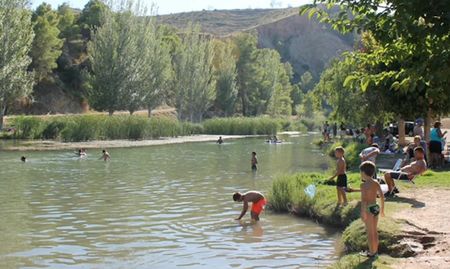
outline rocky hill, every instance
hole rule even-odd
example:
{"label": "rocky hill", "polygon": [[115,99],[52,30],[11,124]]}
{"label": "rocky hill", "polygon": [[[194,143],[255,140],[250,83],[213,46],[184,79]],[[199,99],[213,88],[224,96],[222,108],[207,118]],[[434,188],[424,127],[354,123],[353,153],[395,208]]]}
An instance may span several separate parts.
{"label": "rocky hill", "polygon": [[[171,25],[177,28],[183,28],[191,22],[200,24],[204,32],[220,38],[230,36],[242,32],[257,32],[259,37],[259,46],[265,48],[272,48],[278,50],[284,61],[289,62],[294,67],[295,77],[297,81],[304,72],[310,71],[316,82],[329,61],[343,52],[352,49],[354,41],[353,35],[344,36],[326,26],[299,14],[299,8],[289,8],[285,9],[254,9],[232,10],[219,10],[192,12],[167,15],[156,17],[159,22]],[[40,84],[35,87],[32,99],[16,105],[10,112],[18,114],[23,113],[30,114],[79,113],[84,109],[82,95],[80,70],[84,68],[86,57],[86,40],[75,40],[77,41],[66,42],[63,48],[63,54],[58,61],[58,67],[48,81]]]}
{"label": "rocky hill", "polygon": [[255,31],[258,33],[260,46],[264,48],[272,48],[278,50],[284,61],[290,62],[294,68],[295,74],[297,78],[306,71],[310,72],[317,81],[322,71],[330,60],[345,51],[352,50],[354,42],[354,35],[343,35],[314,20],[310,20],[307,16],[299,16],[299,8],[288,8],[286,9],[255,9],[233,10],[222,10],[202,11],[158,16],[159,21],[173,26],[179,28],[185,27],[189,22],[199,23],[203,31],[219,37],[224,37],[244,31]]}

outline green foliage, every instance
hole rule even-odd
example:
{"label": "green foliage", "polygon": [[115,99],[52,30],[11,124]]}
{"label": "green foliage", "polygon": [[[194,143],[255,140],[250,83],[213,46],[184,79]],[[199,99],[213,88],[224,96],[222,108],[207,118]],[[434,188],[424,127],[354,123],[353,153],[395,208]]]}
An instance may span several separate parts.
{"label": "green foliage", "polygon": [[[378,227],[379,241],[379,253],[387,253],[394,257],[398,257],[400,253],[395,253],[395,247],[399,240],[399,238],[400,224],[389,217],[384,218],[380,219]],[[345,230],[342,236],[343,242],[348,252],[358,252],[362,250],[367,249],[367,233],[363,222],[359,219],[349,225]]]}
{"label": "green foliage", "polygon": [[334,151],[336,147],[344,147],[345,151],[345,156],[347,167],[350,170],[355,170],[359,169],[359,165],[361,162],[359,156],[360,152],[367,147],[367,145],[359,143],[346,140],[341,140],[343,141],[337,141],[332,144],[325,145],[327,146],[326,151],[330,157],[334,157]]}
{"label": "green foliage", "polygon": [[293,88],[291,83],[292,73],[292,69],[290,65],[281,63],[281,57],[277,51],[270,49],[257,49],[257,39],[255,35],[251,34],[239,34],[234,39],[236,49],[236,53],[239,57],[237,63],[237,78],[241,108],[244,116],[256,116],[264,114],[270,114],[271,116],[292,115],[292,104],[291,95]]}
{"label": "green foliage", "polygon": [[61,56],[63,41],[59,38],[60,32],[58,28],[59,20],[58,14],[52,10],[49,4],[44,3],[39,6],[33,14],[32,19],[34,26],[33,31],[34,29],[35,36],[30,54],[32,58],[32,63],[31,65],[36,74],[37,81],[41,81],[43,79],[48,77],[49,75],[57,66],[56,60]]}
{"label": "green foliage", "polygon": [[43,139],[56,139],[60,138],[62,130],[64,130],[66,126],[66,124],[64,121],[60,121],[56,120],[55,121],[51,121],[51,122],[47,124],[47,126],[43,129],[41,137]]}
{"label": "green foliage", "polygon": [[240,33],[233,40],[235,44],[236,51],[235,54],[239,56],[236,64],[237,68],[237,77],[238,93],[240,100],[242,112],[243,116],[250,116],[251,114],[249,111],[249,96],[250,84],[253,78],[252,71],[254,66],[252,66],[256,59],[257,41],[256,35]]}
{"label": "green foliage", "polygon": [[90,0],[84,7],[79,18],[78,23],[81,29],[83,36],[90,38],[90,34],[91,30],[98,28],[102,25],[102,14],[106,12],[109,8],[100,0]]}
{"label": "green foliage", "polygon": [[14,134],[14,138],[23,139],[34,139],[39,138],[41,133],[43,129],[44,123],[39,119],[35,117],[29,116],[19,116],[21,117],[17,117],[13,120],[11,125],[14,126],[15,130]]}
{"label": "green foliage", "polygon": [[71,142],[98,140],[104,140],[127,139],[131,140],[150,139],[154,139],[162,137],[173,137],[183,135],[191,135],[203,133],[203,129],[202,125],[183,122],[182,123],[173,118],[159,117],[148,118],[141,116],[125,116],[121,115],[117,116],[95,115],[79,115],[75,116],[56,116],[45,119],[29,116],[22,116],[13,118],[12,125],[17,129],[13,137],[21,139],[60,139],[64,141]]}
{"label": "green foliage", "polygon": [[179,119],[184,120],[189,120],[192,122],[198,122],[202,121],[204,114],[213,104],[216,93],[216,82],[213,78],[214,74],[213,61],[214,56],[213,43],[205,36],[201,35],[199,26],[190,25],[184,30],[180,49],[174,57],[174,82],[175,102]]}
{"label": "green foliage", "polygon": [[28,96],[31,93],[33,85],[33,74],[27,70],[32,59],[28,56],[34,36],[33,32],[30,12],[26,9],[28,1],[24,0],[11,0],[9,1],[0,1],[0,43],[2,44],[0,47],[0,74],[0,131],[3,127],[3,119],[7,109],[16,99]]}
{"label": "green foliage", "polygon": [[[117,109],[126,109],[132,113],[144,105],[144,100],[153,98],[153,91],[161,91],[162,72],[158,69],[165,70],[169,60],[167,51],[158,48],[165,48],[161,42],[161,38],[157,39],[156,34],[156,27],[152,19],[148,17],[141,18],[137,16],[145,13],[145,7],[134,5],[129,1],[125,1],[115,8],[120,10],[112,13],[110,9],[105,9],[102,14],[103,24],[92,35],[92,40],[88,45],[88,51],[91,64],[91,72],[86,74],[88,81],[86,85],[89,100],[92,107],[101,111],[107,111],[111,114]],[[156,62],[152,58],[166,57],[164,64],[160,61]]]}
{"label": "green foliage", "polygon": [[275,135],[280,128],[281,130],[282,124],[285,121],[280,119],[274,119],[265,117],[251,118],[245,118],[217,118],[206,120],[203,124],[204,130],[206,134],[229,135]]}
{"label": "green foliage", "polygon": [[218,40],[214,42],[215,50],[215,60],[214,58],[216,85],[216,108],[220,110],[224,116],[232,116],[235,110],[235,106],[237,99],[237,94],[238,94],[236,82],[237,75],[236,66],[236,60],[233,54],[234,47],[232,42],[228,40],[224,42]]}
{"label": "green foliage", "polygon": [[329,0],[315,1],[315,4],[327,3],[331,5],[339,5],[340,11],[332,16],[316,5],[302,9],[302,13],[309,12],[316,15],[319,20],[331,24],[333,28],[343,32],[358,30],[367,31],[373,36],[372,42],[367,42],[363,44],[360,52],[353,54],[359,63],[357,69],[352,74],[350,78],[345,80],[347,86],[377,93],[384,97],[379,103],[383,105],[382,110],[395,113],[405,118],[423,116],[429,113],[436,115],[447,114],[450,110],[450,79],[448,75],[450,71],[450,64],[448,60],[450,56],[450,20],[448,16],[442,15],[450,13],[450,6],[446,0],[429,2],[402,0],[391,0],[387,1],[375,0],[363,1],[341,0],[337,1]]}
{"label": "green foliage", "polygon": [[75,13],[71,7],[66,3],[63,3],[63,4],[59,6],[57,11],[59,19],[58,28],[60,31],[60,37],[61,37],[67,40],[72,40],[78,38],[80,31],[79,27],[76,23],[77,17]]}
{"label": "green foliage", "polygon": [[[327,184],[324,180],[327,175],[317,174],[302,174],[288,176],[282,176],[275,179],[272,186],[269,196],[270,208],[277,212],[287,212],[287,204],[291,204],[299,215],[306,216],[326,224],[329,224],[338,227],[345,227],[355,220],[359,217],[359,204],[355,202],[351,202],[348,206],[342,208],[337,206],[336,197],[336,188]],[[316,185],[316,195],[312,198],[308,197],[304,190],[310,184]],[[359,185],[359,180],[357,175],[351,175],[349,178],[349,185]],[[355,200],[360,196],[355,193],[347,194],[349,200]]]}

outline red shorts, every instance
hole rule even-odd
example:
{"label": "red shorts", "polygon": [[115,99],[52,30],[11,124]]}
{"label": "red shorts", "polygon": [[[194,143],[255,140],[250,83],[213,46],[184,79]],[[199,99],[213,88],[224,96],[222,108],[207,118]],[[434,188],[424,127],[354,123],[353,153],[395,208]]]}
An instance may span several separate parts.
{"label": "red shorts", "polygon": [[266,199],[263,198],[258,201],[253,203],[252,204],[251,211],[258,215],[263,211],[265,206],[267,202]]}

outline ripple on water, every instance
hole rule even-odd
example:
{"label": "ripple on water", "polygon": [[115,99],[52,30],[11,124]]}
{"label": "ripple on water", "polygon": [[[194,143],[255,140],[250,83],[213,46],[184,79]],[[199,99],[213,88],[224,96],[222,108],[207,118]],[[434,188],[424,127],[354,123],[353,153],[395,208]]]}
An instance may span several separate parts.
{"label": "ripple on water", "polygon": [[[90,155],[82,160],[66,153],[37,152],[29,155],[31,161],[24,166],[17,161],[11,161],[12,153],[0,156],[0,162],[9,168],[0,170],[0,258],[13,259],[13,267],[32,268],[42,267],[59,268],[279,268],[315,268],[333,261],[336,252],[334,248],[336,235],[312,223],[287,216],[265,213],[260,224],[252,226],[234,221],[243,206],[232,202],[231,195],[234,191],[253,189],[267,190],[271,183],[273,175],[299,168],[288,158],[301,159],[299,148],[306,145],[298,138],[291,139],[298,139],[278,147],[270,147],[258,140],[234,141],[221,146],[204,143],[160,147],[156,148],[118,149],[111,150],[114,159],[108,163],[100,162]],[[260,154],[261,169],[255,177],[248,170],[248,154],[254,150]],[[301,160],[308,161],[311,151]],[[323,164],[317,160],[317,167]]]}

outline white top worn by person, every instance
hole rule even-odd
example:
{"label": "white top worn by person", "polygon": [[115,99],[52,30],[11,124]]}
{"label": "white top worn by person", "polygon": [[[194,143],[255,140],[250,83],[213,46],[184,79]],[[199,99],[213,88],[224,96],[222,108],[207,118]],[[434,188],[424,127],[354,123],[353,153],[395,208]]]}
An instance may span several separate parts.
{"label": "white top worn by person", "polygon": [[378,144],[372,144],[371,146],[365,149],[361,152],[359,156],[362,162],[366,161],[370,161],[374,163],[376,163],[376,159],[378,155],[380,152]]}

